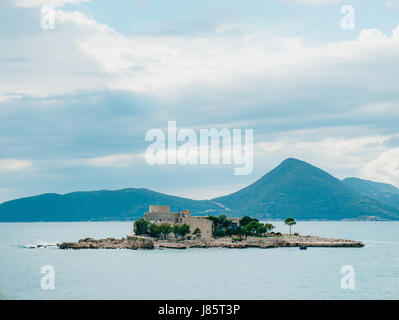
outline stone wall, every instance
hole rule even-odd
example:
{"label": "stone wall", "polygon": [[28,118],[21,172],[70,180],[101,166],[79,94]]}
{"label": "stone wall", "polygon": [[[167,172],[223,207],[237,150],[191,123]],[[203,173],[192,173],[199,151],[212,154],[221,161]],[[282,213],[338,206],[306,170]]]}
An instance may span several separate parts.
{"label": "stone wall", "polygon": [[191,233],[198,227],[201,231],[201,238],[212,238],[212,221],[211,221],[206,217],[200,217],[193,216],[189,217],[183,217],[182,222],[184,224],[190,225],[190,229]]}
{"label": "stone wall", "polygon": [[175,224],[177,221],[176,213],[168,212],[148,212],[144,214],[144,219],[148,221],[150,221],[154,223],[168,222],[172,224]]}
{"label": "stone wall", "polygon": [[170,206],[164,205],[150,205],[149,207],[149,211],[152,213],[169,213],[170,211]]}
{"label": "stone wall", "polygon": [[147,221],[158,224],[163,223],[170,223],[171,225],[180,224],[186,224],[190,226],[191,234],[198,227],[201,231],[201,238],[212,238],[212,222],[207,217],[199,216],[190,216],[190,211],[177,212],[179,213],[170,212],[170,206],[155,206],[151,205],[148,212],[144,213],[144,219]]}

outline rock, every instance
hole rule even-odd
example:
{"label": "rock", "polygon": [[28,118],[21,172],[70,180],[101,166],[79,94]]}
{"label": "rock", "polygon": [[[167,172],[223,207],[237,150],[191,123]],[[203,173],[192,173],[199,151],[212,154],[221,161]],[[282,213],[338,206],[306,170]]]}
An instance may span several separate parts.
{"label": "rock", "polygon": [[160,248],[177,249],[185,249],[189,247],[185,244],[178,243],[174,242],[159,242],[161,241],[157,242],[156,241],[155,248]]}
{"label": "rock", "polygon": [[165,248],[177,249],[196,248],[210,248],[214,247],[225,248],[265,248],[288,247],[298,247],[302,246],[313,247],[350,247],[355,248],[364,247],[363,243],[357,241],[338,239],[333,239],[311,236],[301,236],[271,237],[248,237],[241,241],[232,241],[232,239],[227,237],[214,239],[195,239],[179,241],[156,240],[152,238],[134,235],[129,235],[125,238],[120,239],[110,238],[96,240],[91,238],[82,239],[77,242],[66,242],[56,245],[61,249],[113,249],[117,248],[130,249],[142,249]]}
{"label": "rock", "polygon": [[152,238],[151,238],[132,235],[126,237],[126,241],[125,239],[124,242],[127,242],[129,247],[131,248],[142,249],[153,249],[154,247],[154,242]]}
{"label": "rock", "polygon": [[89,238],[82,239],[77,242],[64,242],[57,245],[61,249],[114,249],[118,248],[131,249],[154,249],[154,241],[150,238],[135,236],[129,236],[125,239],[121,239],[109,238],[96,240]]}

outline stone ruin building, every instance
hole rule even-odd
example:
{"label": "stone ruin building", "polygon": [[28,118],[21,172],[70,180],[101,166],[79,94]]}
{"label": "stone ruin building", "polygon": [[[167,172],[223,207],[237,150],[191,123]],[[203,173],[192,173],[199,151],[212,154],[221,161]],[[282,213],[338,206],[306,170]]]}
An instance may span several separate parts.
{"label": "stone ruin building", "polygon": [[172,225],[181,224],[188,224],[192,233],[196,228],[199,228],[201,232],[201,238],[212,238],[212,222],[205,216],[191,216],[190,211],[186,210],[181,212],[170,212],[170,206],[151,205],[149,208],[149,212],[144,213],[144,219],[152,223],[158,224],[166,222]]}

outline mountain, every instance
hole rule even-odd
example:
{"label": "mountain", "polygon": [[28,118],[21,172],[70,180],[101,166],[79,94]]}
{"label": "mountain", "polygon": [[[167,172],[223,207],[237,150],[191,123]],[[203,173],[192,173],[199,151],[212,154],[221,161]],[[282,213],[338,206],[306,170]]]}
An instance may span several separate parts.
{"label": "mountain", "polygon": [[221,204],[231,210],[230,215],[234,216],[248,215],[262,219],[267,218],[282,219],[291,216],[297,219],[327,219],[331,220],[352,219],[399,219],[399,209],[358,193],[339,180],[326,172],[307,163],[296,159],[287,159],[274,169],[252,184],[236,192],[229,195],[213,199],[213,201]]}
{"label": "mountain", "polygon": [[342,181],[332,176],[326,172],[307,163],[296,159],[287,159],[274,169],[252,184],[232,194],[210,200],[193,200],[164,194],[145,189],[128,189],[109,191],[74,192],[63,195],[59,194],[46,194],[9,201],[0,204],[0,222],[13,221],[93,221],[130,220],[140,218],[148,209],[149,205],[170,205],[172,211],[189,209],[194,215],[216,215],[224,213],[230,216],[241,216],[248,215],[261,219],[284,219],[291,216],[297,219],[308,219],[339,220],[344,219],[399,220],[399,208],[394,206],[399,195],[395,187],[360,180],[346,179]]}
{"label": "mountain", "polygon": [[356,178],[347,178],[343,180],[344,185],[345,184],[356,192],[368,197],[379,201],[392,206],[399,209],[399,189],[392,185],[391,184],[379,183],[367,180]]}
{"label": "mountain", "polygon": [[22,221],[93,221],[116,220],[130,220],[136,218],[142,217],[145,212],[148,211],[149,205],[170,205],[171,211],[175,211],[189,209],[193,214],[204,215],[209,213],[216,214],[224,209],[219,206],[207,200],[201,201],[172,196],[156,192],[146,189],[130,189],[111,191],[74,192],[63,195],[57,194],[44,194],[5,202],[0,205],[0,222],[11,221],[15,222]]}

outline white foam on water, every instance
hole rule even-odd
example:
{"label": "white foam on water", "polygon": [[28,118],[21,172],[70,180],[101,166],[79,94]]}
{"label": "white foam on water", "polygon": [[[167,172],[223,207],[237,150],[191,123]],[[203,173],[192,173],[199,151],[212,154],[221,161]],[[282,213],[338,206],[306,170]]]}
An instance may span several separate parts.
{"label": "white foam on water", "polygon": [[23,246],[23,248],[27,248],[31,249],[38,248],[53,248],[58,246],[56,245],[60,242],[55,242],[51,243],[44,241],[39,240],[36,244],[29,243]]}

